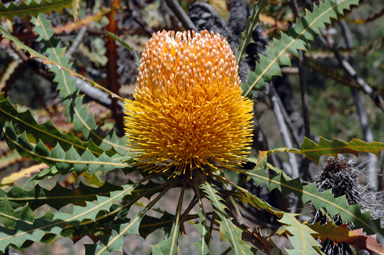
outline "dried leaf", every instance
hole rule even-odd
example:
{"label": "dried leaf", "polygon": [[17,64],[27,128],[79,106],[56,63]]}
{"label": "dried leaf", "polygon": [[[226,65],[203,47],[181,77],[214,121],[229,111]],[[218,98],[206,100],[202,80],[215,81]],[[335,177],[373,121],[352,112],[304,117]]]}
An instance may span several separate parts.
{"label": "dried leaf", "polygon": [[309,226],[318,233],[312,235],[316,238],[318,238],[322,241],[328,239],[332,240],[335,244],[339,243],[344,242],[353,246],[360,249],[368,250],[377,254],[384,254],[384,249],[383,245],[382,245],[377,242],[376,235],[365,235],[362,229],[350,230],[348,229],[348,225],[344,224],[340,226],[335,226],[331,220],[327,224],[323,225],[319,222]]}

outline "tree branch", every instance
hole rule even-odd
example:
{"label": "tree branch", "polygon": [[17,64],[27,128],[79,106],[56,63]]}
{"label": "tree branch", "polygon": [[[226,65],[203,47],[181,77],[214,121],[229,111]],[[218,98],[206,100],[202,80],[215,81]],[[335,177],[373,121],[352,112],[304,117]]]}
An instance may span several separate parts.
{"label": "tree branch", "polygon": [[335,56],[343,68],[356,82],[364,92],[366,94],[370,96],[375,103],[380,109],[384,111],[384,101],[380,94],[369,85],[366,83],[364,79],[360,77],[350,63],[345,59],[343,57],[335,46],[329,41],[331,40],[326,40],[327,46],[333,51]]}
{"label": "tree branch", "polygon": [[75,51],[78,47],[82,40],[88,28],[86,27],[88,26],[82,26],[74,41],[70,48],[65,52],[65,56],[71,56]]}
{"label": "tree branch", "polygon": [[198,31],[196,27],[185,12],[184,11],[180,5],[177,0],[165,0],[165,1],[170,9],[172,10],[175,15],[179,20],[182,24],[185,29],[187,30],[191,30]]}
{"label": "tree branch", "polygon": [[[286,147],[291,148],[293,147],[290,138],[288,130],[278,101],[275,89],[267,83],[266,82],[265,90],[271,102],[272,106],[279,128],[281,134],[283,138],[284,143]],[[295,155],[290,153],[289,152],[288,156],[291,168],[291,173],[287,173],[294,179],[298,177],[299,177],[298,166]]]}

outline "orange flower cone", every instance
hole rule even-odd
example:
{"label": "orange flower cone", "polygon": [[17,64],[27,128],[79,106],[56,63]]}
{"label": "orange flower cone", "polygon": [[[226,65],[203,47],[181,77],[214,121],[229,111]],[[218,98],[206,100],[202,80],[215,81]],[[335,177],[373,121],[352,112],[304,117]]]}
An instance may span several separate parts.
{"label": "orange flower cone", "polygon": [[198,33],[191,32],[178,33],[162,31],[156,34],[148,41],[142,55],[138,80],[138,85],[134,94],[135,101],[125,99],[125,131],[128,138],[128,145],[136,155],[137,162],[142,168],[155,172],[162,172],[174,177],[189,171],[191,178],[194,169],[200,169],[207,174],[212,170],[223,168],[233,169],[243,163],[249,153],[252,137],[253,101],[241,96],[240,80],[238,74],[238,67],[234,56],[226,40],[219,35],[205,31]]}

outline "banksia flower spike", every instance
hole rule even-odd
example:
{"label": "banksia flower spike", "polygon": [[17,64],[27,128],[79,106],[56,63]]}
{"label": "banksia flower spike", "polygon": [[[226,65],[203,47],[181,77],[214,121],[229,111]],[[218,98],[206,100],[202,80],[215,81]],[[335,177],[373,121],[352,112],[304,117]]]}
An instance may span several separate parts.
{"label": "banksia flower spike", "polygon": [[174,177],[189,171],[191,177],[194,170],[200,169],[207,174],[222,167],[230,169],[240,166],[249,153],[249,147],[252,141],[252,113],[253,105],[252,101],[241,96],[242,93],[236,60],[226,40],[219,35],[205,31],[199,33],[191,32],[178,33],[162,31],[156,34],[148,41],[142,55],[138,80],[138,85],[134,94],[135,101],[125,99],[125,131],[128,138],[128,144],[137,155],[137,162],[145,169],[155,172],[161,172]]}

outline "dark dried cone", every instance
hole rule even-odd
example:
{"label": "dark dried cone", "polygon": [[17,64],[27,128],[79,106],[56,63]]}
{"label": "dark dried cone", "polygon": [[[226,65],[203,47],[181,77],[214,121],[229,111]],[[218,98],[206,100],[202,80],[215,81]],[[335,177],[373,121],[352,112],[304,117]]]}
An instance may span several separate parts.
{"label": "dark dried cone", "polygon": [[316,185],[319,191],[326,191],[324,190],[332,189],[334,197],[338,197],[346,194],[347,200],[349,205],[353,205],[361,202],[361,194],[362,190],[358,182],[358,172],[348,160],[344,157],[340,155],[339,158],[330,157],[327,162],[324,166],[322,171],[318,177],[317,176]]}
{"label": "dark dried cone", "polygon": [[[353,205],[361,202],[362,200],[361,193],[362,195],[363,190],[361,186],[358,182],[358,171],[353,166],[351,162],[344,157],[340,155],[339,158],[330,157],[324,166],[322,171],[316,181],[316,185],[319,191],[323,191],[331,189],[336,198],[345,194],[349,205]],[[335,245],[331,240],[327,239],[322,244],[322,250],[325,254],[332,255],[343,255],[356,254],[356,251],[347,244],[343,242]],[[320,221],[322,225],[328,223],[328,217],[319,210],[314,213],[313,217],[310,221],[310,225]],[[333,221],[338,227],[344,223],[338,214],[333,217]],[[355,229],[353,223],[348,223],[348,227],[352,230]],[[370,254],[366,251],[361,251],[357,253],[363,255]]]}

